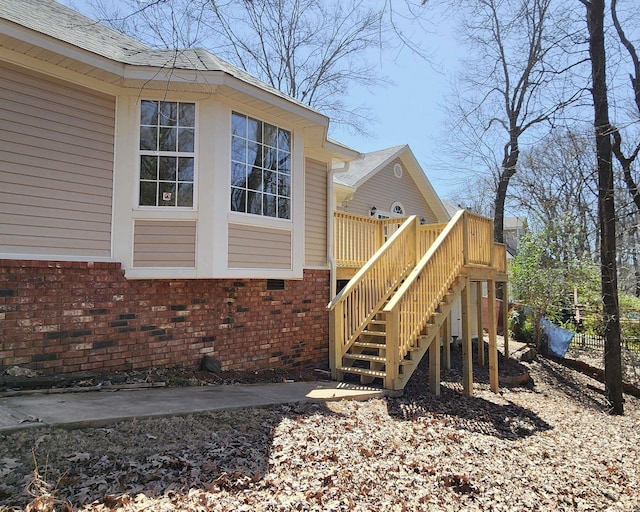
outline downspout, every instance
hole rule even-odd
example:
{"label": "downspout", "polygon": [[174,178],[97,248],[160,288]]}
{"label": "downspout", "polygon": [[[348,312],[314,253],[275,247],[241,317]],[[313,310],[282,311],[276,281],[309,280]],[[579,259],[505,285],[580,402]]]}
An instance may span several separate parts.
{"label": "downspout", "polygon": [[335,297],[336,293],[337,267],[334,255],[334,214],[335,206],[333,184],[334,175],[340,172],[347,172],[349,168],[349,162],[345,162],[342,167],[334,168],[332,166],[327,175],[327,257],[330,267],[330,293],[329,302]]}

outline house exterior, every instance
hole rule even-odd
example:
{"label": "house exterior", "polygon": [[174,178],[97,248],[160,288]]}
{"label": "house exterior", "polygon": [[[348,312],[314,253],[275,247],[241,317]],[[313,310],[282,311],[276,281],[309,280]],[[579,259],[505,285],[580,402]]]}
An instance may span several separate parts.
{"label": "house exterior", "polygon": [[337,173],[334,178],[334,193],[337,211],[378,218],[404,217],[417,214],[423,224],[446,223],[451,217],[440,200],[408,145],[402,145],[364,154],[360,159],[350,162],[347,172]]}
{"label": "house exterior", "polygon": [[504,217],[504,227],[503,231],[504,241],[507,247],[507,252],[509,257],[513,258],[517,255],[521,237],[528,232],[528,225],[526,217]]}
{"label": "house exterior", "polygon": [[326,139],[329,119],[203,50],[153,50],[51,0],[0,0],[0,117],[0,366],[26,365],[49,372],[108,371],[176,364],[195,365],[205,354],[219,360],[223,370],[293,369],[327,362],[328,315],[326,305],[330,298],[332,183],[334,170],[361,156],[356,151]]}
{"label": "house exterior", "polygon": [[[196,366],[205,355],[217,359],[222,370],[296,369],[329,365],[336,380],[355,373],[366,383],[379,378],[386,389],[402,389],[427,351],[430,355],[432,390],[439,392],[440,337],[447,341],[454,326],[449,319],[457,301],[461,302],[464,391],[472,394],[471,293],[486,281],[489,298],[489,363],[492,389],[498,390],[496,335],[493,308],[496,282],[506,281],[505,246],[493,243],[491,220],[461,210],[449,218],[409,148],[401,146],[363,155],[326,137],[330,119],[203,50],[154,50],[51,0],[0,0],[0,288],[0,366],[25,365],[48,372],[112,371],[173,365]],[[339,294],[335,293],[336,279],[349,279]]]}
{"label": "house exterior", "polygon": [[[334,199],[337,212],[380,219],[404,218],[413,215],[417,216],[421,224],[446,224],[459,209],[448,210],[449,203],[441,201],[409,146],[401,145],[363,154],[359,159],[349,162],[347,171],[334,174]],[[453,306],[450,315],[450,336],[460,337],[462,330],[460,301],[458,299]],[[353,273],[338,268],[338,278],[351,278]],[[333,254],[339,254],[339,245],[343,242],[338,241]]]}

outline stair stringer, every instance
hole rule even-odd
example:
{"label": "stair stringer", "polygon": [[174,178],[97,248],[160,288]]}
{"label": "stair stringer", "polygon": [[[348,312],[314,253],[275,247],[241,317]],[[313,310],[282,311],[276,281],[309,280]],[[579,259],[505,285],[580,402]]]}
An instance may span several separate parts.
{"label": "stair stringer", "polygon": [[[403,389],[436,338],[437,337],[444,322],[447,318],[453,306],[455,299],[459,297],[465,285],[465,281],[462,276],[458,276],[449,289],[440,299],[440,305],[438,313],[433,315],[423,330],[423,334],[419,335],[412,349],[405,353],[403,358],[399,366],[398,378],[388,384],[385,380],[385,388],[398,390]],[[405,358],[409,355],[409,359]]]}

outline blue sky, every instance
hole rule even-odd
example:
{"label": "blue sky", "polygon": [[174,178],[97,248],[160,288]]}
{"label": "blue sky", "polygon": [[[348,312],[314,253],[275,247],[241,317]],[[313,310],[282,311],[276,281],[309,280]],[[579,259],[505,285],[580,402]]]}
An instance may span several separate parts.
{"label": "blue sky", "polygon": [[380,63],[382,73],[395,83],[372,93],[364,88],[353,88],[350,98],[356,104],[364,103],[371,108],[378,121],[371,126],[372,137],[351,134],[345,129],[338,129],[332,132],[333,138],[364,153],[402,144],[408,144],[437,192],[444,199],[462,185],[459,176],[452,176],[450,172],[443,171],[437,163],[442,157],[438,143],[445,135],[445,115],[442,107],[447,99],[447,93],[456,71],[461,53],[451,34],[450,28],[440,26],[441,34],[427,36],[424,43],[431,53],[430,63],[406,49],[398,55],[383,54]]}
{"label": "blue sky", "polygon": [[364,88],[353,88],[349,98],[354,105],[363,103],[370,107],[378,122],[371,125],[372,137],[353,134],[342,128],[332,130],[331,137],[363,153],[403,144],[408,144],[434,187],[442,199],[447,199],[463,184],[459,175],[454,176],[436,163],[442,159],[442,152],[437,141],[446,137],[445,114],[443,109],[463,52],[456,42],[453,25],[441,19],[434,33],[424,33],[420,44],[429,54],[429,61],[425,60],[406,48],[401,51],[389,51],[372,56],[379,61],[381,73],[393,81],[392,85],[377,89],[372,93]]}
{"label": "blue sky", "polygon": [[[393,84],[372,92],[362,87],[353,87],[350,94],[350,103],[354,105],[363,104],[371,109],[377,121],[370,126],[371,137],[356,135],[338,127],[331,132],[331,137],[361,152],[368,152],[403,144],[409,145],[435,189],[443,199],[448,198],[456,188],[461,187],[460,177],[437,168],[436,163],[441,157],[437,141],[444,136],[444,115],[442,107],[461,53],[456,44],[452,28],[445,18],[432,9],[422,11],[431,15],[431,19],[425,18],[424,25],[432,27],[430,31],[425,31],[414,22],[406,22],[406,35],[429,54],[429,63],[406,48],[399,51],[398,47],[381,52],[372,49],[369,56],[371,62],[379,65],[381,75],[390,79]],[[87,0],[58,0],[90,16],[92,9]],[[405,4],[399,2],[393,4],[397,14],[393,19],[398,23],[403,23],[400,10]],[[120,0],[106,0],[111,4],[117,4]]]}

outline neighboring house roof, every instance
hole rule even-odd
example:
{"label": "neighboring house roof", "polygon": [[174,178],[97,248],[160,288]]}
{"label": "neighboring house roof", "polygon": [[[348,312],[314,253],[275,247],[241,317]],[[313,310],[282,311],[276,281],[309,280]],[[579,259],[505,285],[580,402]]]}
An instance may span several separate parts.
{"label": "neighboring house roof", "polygon": [[352,161],[347,172],[336,175],[334,179],[335,182],[355,189],[362,183],[385,166],[389,162],[398,156],[398,154],[405,148],[409,149],[407,145],[402,145],[363,154],[361,159]]}
{"label": "neighboring house roof", "polygon": [[503,222],[503,230],[517,230],[521,229],[526,230],[527,228],[527,221],[526,217],[504,217]]}
{"label": "neighboring house roof", "polygon": [[402,160],[407,170],[417,185],[425,199],[439,220],[443,221],[451,218],[445,207],[433,188],[426,175],[408,145],[400,145],[364,154],[361,158],[350,161],[348,171],[334,175],[334,184],[339,187],[355,191],[358,187],[384,168],[392,161],[398,159]]}
{"label": "neighboring house roof", "polygon": [[453,217],[458,210],[465,209],[465,208],[459,205],[457,205],[449,201],[443,200],[442,202],[450,216],[451,217]]}

